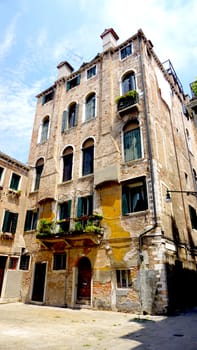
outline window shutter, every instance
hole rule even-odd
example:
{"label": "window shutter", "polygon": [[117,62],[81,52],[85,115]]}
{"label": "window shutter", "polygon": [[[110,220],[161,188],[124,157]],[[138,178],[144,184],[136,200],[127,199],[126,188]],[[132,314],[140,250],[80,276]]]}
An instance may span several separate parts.
{"label": "window shutter", "polygon": [[6,210],[4,215],[4,219],[3,223],[2,232],[7,232],[8,230],[8,224],[10,212],[7,210]]}
{"label": "window shutter", "polygon": [[62,120],[62,131],[61,129],[62,133],[67,129],[68,114],[68,112],[66,109],[63,113]]}
{"label": "window shutter", "polygon": [[82,202],[83,198],[81,197],[78,198],[77,211],[77,217],[81,217],[82,215],[82,206],[83,200]]}
{"label": "window shutter", "polygon": [[70,90],[70,85],[71,85],[69,80],[66,85],[66,91]]}
{"label": "window shutter", "polygon": [[86,214],[91,215],[92,215],[93,211],[93,195],[89,195],[88,198],[89,204],[88,209],[88,213]]}
{"label": "window shutter", "polygon": [[15,234],[16,230],[17,223],[18,217],[18,213],[12,213],[12,222],[11,229],[11,233]]}
{"label": "window shutter", "polygon": [[77,77],[76,85],[79,85],[80,84],[80,80],[81,76],[80,73]]}
{"label": "window shutter", "polygon": [[74,125],[75,127],[78,123],[78,116],[79,104],[76,104],[75,107],[75,114],[74,121]]}
{"label": "window shutter", "polygon": [[72,200],[69,200],[68,203],[68,214],[67,214],[70,219],[71,216],[71,208]]}
{"label": "window shutter", "polygon": [[32,210],[27,210],[26,215],[24,230],[25,231],[31,230],[31,226],[32,214]]}
{"label": "window shutter", "polygon": [[136,90],[136,81],[135,76],[133,73],[131,76],[131,82],[132,90]]}
{"label": "window shutter", "polygon": [[42,105],[46,104],[45,103],[45,96],[43,96],[42,99]]}
{"label": "window shutter", "polygon": [[122,214],[124,215],[128,214],[129,211],[128,208],[127,198],[125,190],[123,188],[122,193]]}

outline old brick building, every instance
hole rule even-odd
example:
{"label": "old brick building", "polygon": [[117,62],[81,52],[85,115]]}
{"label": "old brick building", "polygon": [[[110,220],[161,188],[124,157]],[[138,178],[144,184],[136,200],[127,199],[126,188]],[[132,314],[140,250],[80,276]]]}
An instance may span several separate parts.
{"label": "old brick building", "polygon": [[[193,302],[196,289],[196,193],[188,194],[183,191],[196,191],[196,180],[197,162],[194,156],[196,147],[196,128],[194,115],[188,106],[189,98],[185,96],[180,82],[170,62],[161,63],[153,50],[153,46],[141,30],[121,44],[117,46],[118,36],[111,27],[101,35],[104,51],[75,71],[66,60],[58,65],[58,77],[54,84],[37,96],[37,106],[30,150],[29,161],[30,165],[27,210],[24,237],[26,249],[31,256],[30,270],[24,272],[22,291],[22,300],[26,302],[37,302],[49,305],[76,307],[89,304],[89,307],[133,312],[162,313],[185,306]],[[34,223],[39,218],[37,230]]]}
{"label": "old brick building", "polygon": [[20,299],[22,275],[24,269],[28,269],[30,257],[30,255],[26,254],[25,243],[23,238],[25,213],[26,211],[26,190],[28,178],[28,167],[22,163],[1,152],[0,153],[0,302],[11,301],[16,301]]}

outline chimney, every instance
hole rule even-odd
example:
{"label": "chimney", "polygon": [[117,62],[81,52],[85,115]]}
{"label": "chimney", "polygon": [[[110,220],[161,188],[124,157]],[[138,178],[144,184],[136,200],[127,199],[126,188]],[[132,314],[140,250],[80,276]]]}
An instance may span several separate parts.
{"label": "chimney", "polygon": [[73,71],[74,70],[72,66],[66,61],[61,62],[60,65],[59,63],[57,67],[58,71],[58,75],[57,79],[61,79],[60,78],[69,76]]}
{"label": "chimney", "polygon": [[108,28],[110,29],[105,29],[103,33],[100,35],[102,36],[100,36],[103,41],[103,51],[110,49],[108,48],[112,48],[116,47],[117,43],[117,41],[119,38],[115,31],[114,32],[113,28]]}

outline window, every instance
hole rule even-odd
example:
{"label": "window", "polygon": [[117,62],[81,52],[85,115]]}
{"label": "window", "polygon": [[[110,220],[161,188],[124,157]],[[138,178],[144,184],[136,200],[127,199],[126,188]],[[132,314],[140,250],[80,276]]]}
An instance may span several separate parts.
{"label": "window", "polygon": [[141,143],[140,130],[138,122],[134,122],[126,125],[123,130],[123,134],[124,152],[124,160],[125,162],[130,161],[141,158],[142,156],[141,147]]}
{"label": "window", "polygon": [[66,87],[67,91],[71,89],[80,84],[80,81],[81,75],[78,75],[72,79],[68,81],[67,80],[67,85]]}
{"label": "window", "polygon": [[94,163],[94,142],[92,139],[88,139],[88,140],[84,142],[82,150],[83,154],[82,175],[84,176],[93,173]]}
{"label": "window", "polygon": [[78,117],[78,105],[75,103],[74,103],[70,105],[68,113],[68,128],[71,128],[77,125]]}
{"label": "window", "polygon": [[193,169],[193,178],[195,186],[195,190],[197,190],[197,175],[195,169]]}
{"label": "window", "polygon": [[38,210],[27,210],[26,215],[24,231],[35,230],[37,225],[38,215]]}
{"label": "window", "polygon": [[197,229],[197,216],[196,211],[193,207],[189,205],[189,211],[190,215],[191,225],[193,229]]}
{"label": "window", "polygon": [[147,197],[146,186],[145,178],[139,178],[127,183],[122,186],[122,211],[123,215],[130,213],[142,211],[147,209],[148,207]]}
{"label": "window", "polygon": [[121,60],[132,54],[132,45],[130,44],[126,46],[120,50],[120,52]]}
{"label": "window", "polygon": [[122,82],[122,93],[123,95],[127,93],[128,91],[132,90],[136,90],[136,85],[135,76],[134,72],[130,72],[128,73],[123,77]]}
{"label": "window", "polygon": [[53,256],[53,270],[62,270],[66,269],[66,253],[55,253]]}
{"label": "window", "polygon": [[10,257],[9,262],[9,264],[8,268],[14,270],[16,270],[17,269],[18,259],[19,261],[18,257]]}
{"label": "window", "polygon": [[117,287],[118,288],[130,288],[132,286],[130,270],[116,270]]}
{"label": "window", "polygon": [[35,191],[39,189],[40,184],[40,180],[44,165],[44,161],[43,158],[41,158],[37,161],[36,165],[36,169],[35,167],[36,173],[35,184],[34,189]]}
{"label": "window", "polygon": [[20,260],[20,265],[19,269],[22,270],[29,270],[30,255],[26,254],[22,254],[24,255],[21,255]]}
{"label": "window", "polygon": [[63,202],[59,206],[59,220],[65,220],[60,223],[60,227],[63,232],[68,232],[70,227],[70,223],[71,205],[71,200]]}
{"label": "window", "polygon": [[77,213],[77,217],[86,216],[88,216],[92,215],[93,211],[93,197],[92,195],[88,195],[90,196],[80,197],[78,198]]}
{"label": "window", "polygon": [[53,100],[54,95],[54,91],[53,90],[51,91],[42,97],[42,104],[44,104],[52,100]]}
{"label": "window", "polygon": [[12,189],[16,191],[18,190],[19,186],[20,178],[22,178],[18,175],[14,173],[13,172],[9,188]]}
{"label": "window", "polygon": [[47,140],[48,138],[49,122],[49,117],[47,117],[49,116],[45,117],[42,123],[41,132],[40,142],[43,142]]}
{"label": "window", "polygon": [[6,210],[4,215],[4,219],[3,223],[2,232],[6,232],[10,233],[15,234],[16,230],[17,223],[18,219],[18,213],[14,213],[7,210]]}
{"label": "window", "polygon": [[96,75],[96,65],[94,65],[94,66],[88,69],[87,72],[87,79],[89,79],[94,76]]}
{"label": "window", "polygon": [[186,129],[186,136],[188,148],[188,150],[192,153],[191,139],[188,129]]}
{"label": "window", "polygon": [[86,99],[85,112],[85,119],[88,120],[89,120],[95,117],[95,113],[96,109],[95,110],[96,104],[96,97],[95,93],[90,94]]}
{"label": "window", "polygon": [[72,174],[73,156],[73,149],[72,147],[68,147],[64,150],[63,155],[63,182],[66,181],[68,181],[72,179]]}

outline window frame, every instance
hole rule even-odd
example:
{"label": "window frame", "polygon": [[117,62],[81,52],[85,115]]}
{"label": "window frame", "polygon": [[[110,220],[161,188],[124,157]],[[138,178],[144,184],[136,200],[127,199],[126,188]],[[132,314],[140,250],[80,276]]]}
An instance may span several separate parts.
{"label": "window frame", "polygon": [[193,229],[197,230],[197,215],[196,211],[193,206],[189,205],[189,212],[191,225],[192,229]]}
{"label": "window frame", "polygon": [[[121,48],[120,51],[120,59],[121,61],[127,58],[127,57],[132,55],[133,53],[133,47],[132,43],[128,43],[128,44]],[[130,47],[130,53],[128,49],[128,48]]]}
{"label": "window frame", "polygon": [[129,269],[117,269],[116,272],[116,285],[117,289],[130,289],[132,287],[132,283],[131,272]]}
{"label": "window frame", "polygon": [[96,64],[92,66],[86,70],[86,76],[87,80],[88,80],[96,76],[97,74],[97,66]]}
{"label": "window frame", "polygon": [[66,91],[68,91],[77,86],[80,85],[81,78],[81,74],[78,74],[78,75],[74,77],[66,82]]}
{"label": "window frame", "polygon": [[91,193],[91,195],[80,197],[78,197],[77,206],[77,217],[79,218],[83,216],[87,216],[87,217],[92,215],[93,213],[93,196]]}
{"label": "window frame", "polygon": [[[85,176],[90,175],[94,173],[94,141],[92,138],[88,138],[83,144],[82,149],[82,176]],[[88,144],[89,142],[89,146]]]}
{"label": "window frame", "polygon": [[54,96],[54,90],[51,91],[42,96],[42,105],[43,105],[53,100]]}
{"label": "window frame", "polygon": [[18,220],[18,213],[9,211],[10,210],[5,210],[4,213],[3,223],[2,228],[2,232],[4,232],[14,234],[16,233],[17,226]]}
{"label": "window frame", "polygon": [[41,126],[40,142],[41,143],[43,143],[48,140],[49,134],[49,130],[50,120],[49,116],[47,116],[43,118]]}
{"label": "window frame", "polygon": [[[9,188],[14,191],[18,191],[20,187],[21,177],[20,175],[13,172],[11,176],[10,181]],[[15,180],[14,178],[15,176]]]}
{"label": "window frame", "polygon": [[[67,146],[63,152],[62,159],[62,167],[63,165],[62,172],[62,182],[66,182],[72,180],[73,166],[73,156],[74,156],[73,152],[73,148],[72,146]],[[70,153],[65,153],[68,152]],[[69,150],[70,148],[70,152]],[[67,177],[66,175],[67,173]]]}
{"label": "window frame", "polygon": [[39,209],[35,210],[30,209],[26,211],[25,223],[24,226],[24,231],[29,231],[36,230],[38,219],[39,214],[39,210],[37,210]]}
{"label": "window frame", "polygon": [[44,160],[42,157],[38,159],[36,163],[35,170],[35,176],[34,187],[34,191],[38,191],[40,187],[40,182],[42,174],[44,167]]}
{"label": "window frame", "polygon": [[126,182],[122,184],[122,215],[124,216],[146,211],[148,208],[148,197],[147,184],[146,177],[144,176],[142,177],[136,178]]}
{"label": "window frame", "polygon": [[[30,261],[31,257],[30,254],[25,254],[27,253],[23,254],[20,257],[19,266],[19,270],[24,271],[29,271],[30,269]],[[24,261],[21,260],[24,259]]]}
{"label": "window frame", "polygon": [[[137,160],[142,158],[142,140],[141,129],[139,124],[138,121],[134,121],[128,123],[124,126],[122,134],[123,140],[123,160],[126,164],[128,162]],[[136,142],[136,143],[133,142],[134,138],[135,136]]]}
{"label": "window frame", "polygon": [[95,118],[96,116],[96,94],[95,92],[91,92],[93,93],[89,93],[86,97],[85,102],[85,121],[88,121]]}
{"label": "window frame", "polygon": [[[53,261],[52,270],[55,271],[66,270],[67,266],[67,256],[66,252],[62,252],[64,253],[54,253],[53,256]],[[60,261],[57,260],[60,258]]]}
{"label": "window frame", "polygon": [[132,90],[137,90],[137,88],[136,75],[134,71],[128,71],[122,76],[121,83],[121,89],[122,95],[123,95]]}

